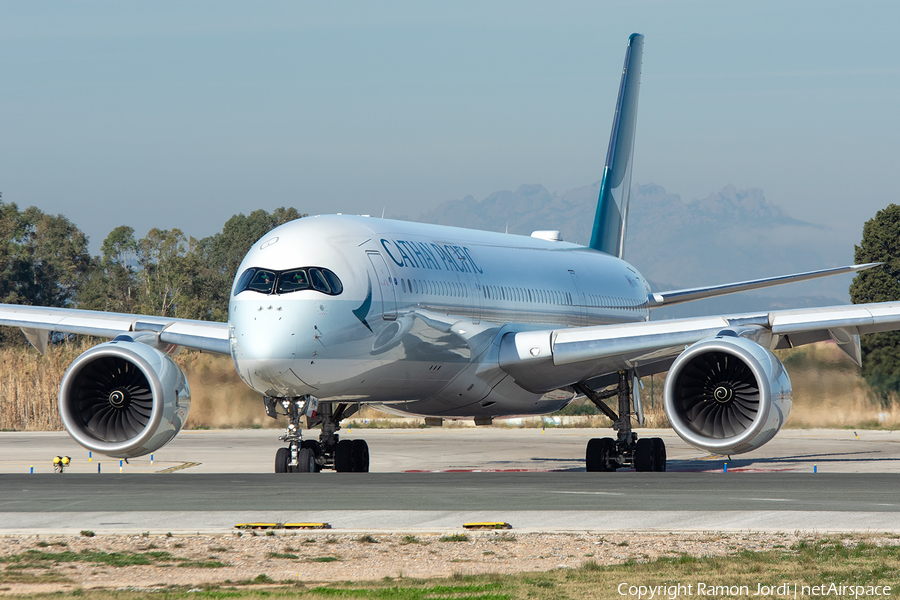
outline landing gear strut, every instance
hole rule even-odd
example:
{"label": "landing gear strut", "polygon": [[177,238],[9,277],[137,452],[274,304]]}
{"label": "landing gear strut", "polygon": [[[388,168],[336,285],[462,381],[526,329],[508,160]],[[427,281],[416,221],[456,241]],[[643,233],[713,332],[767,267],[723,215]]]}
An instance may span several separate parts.
{"label": "landing gear strut", "polygon": [[[586,471],[591,472],[613,471],[623,467],[632,467],[637,471],[666,471],[666,455],[665,444],[661,438],[647,438],[638,440],[638,434],[631,429],[632,395],[629,374],[623,371],[618,373],[618,384],[614,389],[598,392],[591,389],[583,383],[578,383],[574,387],[589,399],[607,416],[613,421],[613,429],[617,431],[617,438],[595,438],[590,440],[586,449]],[[618,415],[602,401],[615,396],[618,401]]]}
{"label": "landing gear strut", "polygon": [[[278,439],[287,443],[287,447],[279,448],[276,453],[275,473],[295,473],[318,472],[324,469],[333,469],[339,472],[369,472],[369,454],[366,442],[362,440],[340,440],[337,432],[340,428],[340,421],[358,411],[358,405],[321,403],[311,396],[283,398],[264,397],[266,414],[274,419],[281,415],[287,416],[289,422],[284,434]],[[303,440],[301,430],[305,419],[307,430],[321,424],[319,440]]]}

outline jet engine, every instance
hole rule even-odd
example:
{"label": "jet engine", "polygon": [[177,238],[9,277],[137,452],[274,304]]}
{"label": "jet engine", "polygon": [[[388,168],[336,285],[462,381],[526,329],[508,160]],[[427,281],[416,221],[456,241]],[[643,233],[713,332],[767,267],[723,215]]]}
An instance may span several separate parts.
{"label": "jet engine", "polygon": [[68,369],[61,383],[59,398],[59,411],[66,430],[80,444],[90,450],[118,458],[132,458],[148,454],[164,446],[180,431],[188,416],[190,405],[190,392],[184,373],[169,356],[146,344],[133,341],[132,337],[123,334],[112,341],[97,346],[80,355]]}
{"label": "jet engine", "polygon": [[760,447],[772,439],[787,419],[792,404],[790,379],[782,363],[767,349],[749,340],[724,333],[719,336],[700,341],[691,346],[678,357],[670,369],[666,380],[664,406],[669,422],[678,435],[689,444],[706,451],[727,455],[744,453]]}

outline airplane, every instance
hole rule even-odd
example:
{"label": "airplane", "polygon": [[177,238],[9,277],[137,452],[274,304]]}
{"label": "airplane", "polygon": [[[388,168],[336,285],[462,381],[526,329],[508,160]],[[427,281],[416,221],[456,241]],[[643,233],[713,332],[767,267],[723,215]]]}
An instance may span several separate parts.
{"label": "airplane", "polygon": [[[874,263],[683,290],[653,291],[637,269],[623,259],[644,36],[629,36],[590,244],[583,246],[563,241],[555,230],[523,236],[342,214],[302,218],[273,229],[252,246],[237,271],[230,298],[227,323],[60,308],[0,305],[0,325],[20,327],[31,344],[46,353],[50,331],[110,338],[85,352],[69,366],[59,389],[60,418],[69,434],[86,449],[118,458],[134,458],[154,452],[173,439],[185,424],[190,406],[190,385],[170,356],[183,347],[230,356],[242,381],[262,395],[267,416],[287,415],[288,424],[275,457],[275,473],[368,472],[369,452],[365,440],[339,439],[340,423],[366,405],[396,414],[420,416],[434,426],[446,419],[472,419],[481,426],[503,417],[552,413],[582,394],[612,420],[615,437],[592,438],[585,449],[585,471],[665,471],[666,451],[662,438],[639,438],[632,421],[644,422],[637,378],[667,371],[663,408],[673,429],[686,443],[704,451],[732,455],[753,451],[772,439],[789,417],[792,390],[789,375],[772,351],[830,339],[860,365],[860,334],[900,329],[900,302],[865,304],[651,321],[653,308],[872,268]],[[302,431],[320,427],[319,439],[304,439]]]}

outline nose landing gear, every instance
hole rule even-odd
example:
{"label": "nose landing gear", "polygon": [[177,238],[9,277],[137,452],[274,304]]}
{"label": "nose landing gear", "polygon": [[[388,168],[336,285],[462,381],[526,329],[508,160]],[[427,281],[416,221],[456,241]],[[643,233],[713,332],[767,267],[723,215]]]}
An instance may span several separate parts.
{"label": "nose landing gear", "polygon": [[[324,469],[333,469],[339,472],[369,472],[369,451],[365,440],[340,440],[337,432],[340,428],[340,421],[357,412],[359,405],[322,403],[310,396],[289,398],[264,397],[266,414],[273,418],[283,415],[288,417],[289,422],[285,432],[279,439],[287,443],[287,447],[279,448],[276,453],[275,473],[295,473],[318,472]],[[304,420],[307,430],[321,424],[319,440],[303,440],[301,430]]]}

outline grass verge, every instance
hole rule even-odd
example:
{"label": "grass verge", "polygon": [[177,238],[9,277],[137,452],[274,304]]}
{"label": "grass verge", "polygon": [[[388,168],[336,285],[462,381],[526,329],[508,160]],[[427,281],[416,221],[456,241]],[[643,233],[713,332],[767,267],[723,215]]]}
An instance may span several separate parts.
{"label": "grass verge", "polygon": [[[421,580],[400,577],[371,582],[351,582],[309,587],[300,582],[289,585],[277,584],[266,575],[229,585],[184,588],[172,587],[149,590],[76,590],[78,594],[96,600],[139,600],[163,597],[167,599],[186,598],[309,599],[356,598],[386,600],[427,600],[432,599],[475,600],[635,598],[642,585],[645,599],[651,589],[656,589],[656,597],[671,597],[673,586],[682,586],[678,597],[783,598],[785,588],[792,597],[796,585],[797,597],[854,597],[874,597],[873,589],[877,586],[883,594],[890,585],[889,596],[900,596],[900,546],[880,546],[844,538],[821,538],[767,551],[743,551],[727,557],[696,557],[685,554],[643,562],[635,561],[607,566],[588,561],[578,568],[504,575],[454,575],[450,578]],[[70,593],[32,596],[41,599],[76,594]],[[839,592],[825,593],[833,584]],[[824,586],[816,593],[813,586]]]}

